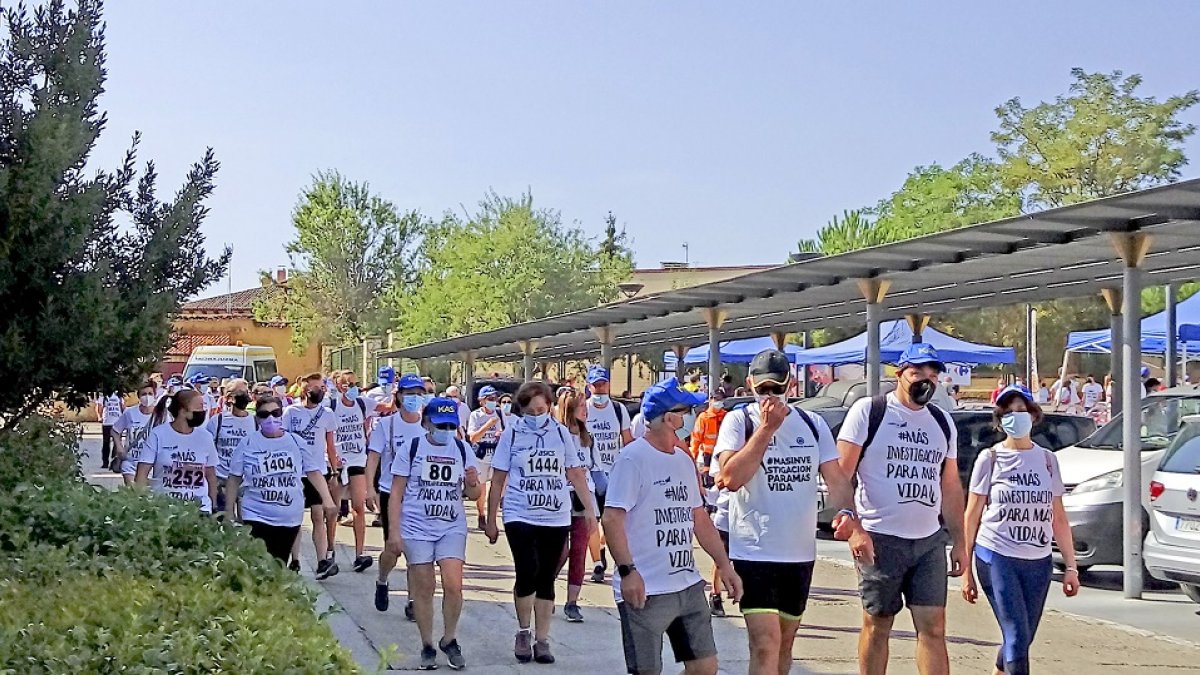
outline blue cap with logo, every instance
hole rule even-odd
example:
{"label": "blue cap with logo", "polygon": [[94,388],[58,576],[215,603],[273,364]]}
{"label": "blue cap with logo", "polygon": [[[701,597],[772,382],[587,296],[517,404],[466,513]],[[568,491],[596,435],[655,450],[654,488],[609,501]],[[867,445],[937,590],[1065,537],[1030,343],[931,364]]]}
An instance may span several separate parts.
{"label": "blue cap with logo", "polygon": [[281,375],[274,375],[269,381],[269,385],[273,388],[280,385],[285,385],[285,387],[288,383],[287,378]]}
{"label": "blue cap with logo", "polygon": [[649,387],[642,396],[641,412],[647,422],[657,418],[674,408],[682,406],[692,407],[703,405],[707,400],[707,394],[689,392],[681,387],[675,376]]}
{"label": "blue cap with logo", "polygon": [[945,367],[936,350],[930,345],[926,343],[912,343],[905,351],[897,362],[897,368],[903,368],[910,365],[914,366],[929,364],[935,365],[940,372],[945,372]]}
{"label": "blue cap with logo", "polygon": [[423,379],[418,375],[414,373],[406,373],[401,376],[398,385],[398,390],[416,389],[424,391],[425,385]]}
{"label": "blue cap with logo", "polygon": [[377,382],[381,385],[389,385],[395,383],[396,379],[396,372],[393,366],[387,365],[379,367],[377,374]]}
{"label": "blue cap with logo", "polygon": [[197,373],[188,379],[188,383],[193,385],[209,383],[211,377],[202,373]]}
{"label": "blue cap with logo", "polygon": [[425,409],[425,413],[428,417],[431,423],[435,425],[452,424],[457,426],[461,423],[458,414],[458,404],[455,400],[444,397],[439,397],[431,400],[427,405]]}
{"label": "blue cap with logo", "polygon": [[591,365],[587,371],[586,380],[588,384],[594,384],[602,381],[606,382],[610,381],[610,375],[609,370],[600,365]]}
{"label": "blue cap with logo", "polygon": [[1019,395],[1028,403],[1035,403],[1034,397],[1030,390],[1025,386],[1021,384],[1013,384],[1005,387],[996,397],[996,406],[1004,406],[1008,398],[1013,395]]}
{"label": "blue cap with logo", "polygon": [[497,396],[498,394],[497,390],[493,386],[489,385],[484,385],[479,391],[477,396],[479,399],[483,399]]}

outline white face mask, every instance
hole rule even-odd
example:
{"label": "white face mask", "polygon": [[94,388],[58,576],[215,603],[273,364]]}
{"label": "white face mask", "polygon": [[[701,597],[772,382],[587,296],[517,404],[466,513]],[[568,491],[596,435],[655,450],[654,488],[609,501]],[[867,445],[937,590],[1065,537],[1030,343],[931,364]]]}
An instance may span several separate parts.
{"label": "white face mask", "polygon": [[139,402],[142,407],[153,407],[156,401],[154,394],[140,395]]}

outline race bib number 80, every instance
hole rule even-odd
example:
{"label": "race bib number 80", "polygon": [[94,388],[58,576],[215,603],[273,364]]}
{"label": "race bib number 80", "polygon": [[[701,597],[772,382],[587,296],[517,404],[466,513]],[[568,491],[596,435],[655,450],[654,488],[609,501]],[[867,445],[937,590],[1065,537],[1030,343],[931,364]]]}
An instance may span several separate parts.
{"label": "race bib number 80", "polygon": [[460,482],[462,475],[461,468],[457,462],[440,462],[427,459],[424,467],[422,476],[423,482],[434,483],[447,483],[454,484]]}

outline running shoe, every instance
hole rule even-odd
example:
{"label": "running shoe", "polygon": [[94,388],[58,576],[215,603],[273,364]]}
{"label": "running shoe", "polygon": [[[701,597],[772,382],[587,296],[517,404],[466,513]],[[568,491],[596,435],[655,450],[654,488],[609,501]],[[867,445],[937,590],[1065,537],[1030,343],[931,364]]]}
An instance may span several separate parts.
{"label": "running shoe", "polygon": [[382,528],[382,518],[377,517],[371,522],[370,526],[374,528]]}
{"label": "running shoe", "polygon": [[542,640],[534,643],[533,648],[535,662],[541,664],[551,664],[555,662],[555,658],[551,653],[548,641]]}
{"label": "running shoe", "polygon": [[583,618],[582,614],[577,604],[572,602],[564,604],[564,614],[567,621],[575,623],[582,622]]}
{"label": "running shoe", "polygon": [[415,617],[414,608],[412,600],[408,600],[406,604],[404,612],[407,620],[411,622],[415,622]]}
{"label": "running shoe", "polygon": [[722,597],[718,594],[712,594],[710,601],[710,605],[711,615],[714,617],[725,617],[726,615],[723,605]]}
{"label": "running shoe", "polygon": [[316,569],[314,577],[317,579],[323,579],[327,577],[327,573],[331,563],[329,559],[319,560]]}
{"label": "running shoe", "polygon": [[527,629],[518,631],[515,638],[514,651],[514,655],[518,662],[523,663],[528,663],[533,659],[532,638],[530,631]]}
{"label": "running shoe", "polygon": [[465,666],[465,660],[463,656],[459,645],[456,640],[452,640],[447,643],[443,643],[439,641],[438,647],[447,656],[449,667],[453,670],[462,670]]}
{"label": "running shoe", "polygon": [[431,645],[423,645],[421,652],[421,661],[419,667],[420,670],[435,670],[439,667],[436,661],[437,650]]}
{"label": "running shoe", "polygon": [[381,612],[387,611],[389,606],[389,587],[387,581],[381,582],[377,581],[375,590],[374,603],[377,610]]}
{"label": "running shoe", "polygon": [[603,584],[605,581],[605,566],[602,562],[595,565],[591,580],[594,583]]}
{"label": "running shoe", "polygon": [[293,572],[299,573],[301,569],[301,562],[297,559],[292,559],[288,565],[288,569]]}
{"label": "running shoe", "polygon": [[353,567],[354,571],[360,573],[371,567],[374,561],[372,557],[368,555],[360,555],[354,560]]}
{"label": "running shoe", "polygon": [[340,572],[340,568],[332,557],[331,557],[321,562],[325,564],[322,572],[321,564],[318,565],[318,569],[315,578],[318,580],[323,580],[336,575]]}

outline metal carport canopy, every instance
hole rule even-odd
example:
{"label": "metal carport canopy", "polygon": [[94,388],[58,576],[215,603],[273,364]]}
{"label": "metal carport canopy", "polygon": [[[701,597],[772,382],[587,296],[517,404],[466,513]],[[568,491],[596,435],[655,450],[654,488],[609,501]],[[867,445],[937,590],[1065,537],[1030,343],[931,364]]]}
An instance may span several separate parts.
{"label": "metal carport canopy", "polygon": [[[396,350],[382,356],[400,358],[454,357],[472,351],[480,360],[521,360],[521,342],[536,341],[536,359],[583,358],[600,352],[596,328],[614,327],[613,352],[696,345],[708,341],[708,330],[699,309],[721,309],[727,317],[719,332],[723,340],[841,325],[865,326],[865,302],[856,282],[861,279],[884,279],[891,284],[881,306],[883,320],[916,313],[941,313],[1026,302],[1093,295],[1104,287],[1120,287],[1123,267],[1109,234],[1141,232],[1151,235],[1151,244],[1143,266],[1148,286],[1187,281],[1200,277],[1200,178],[833,256],[815,258],[726,280],[670,291],[492,330]],[[786,255],[792,241],[779,241],[780,258]]]}

